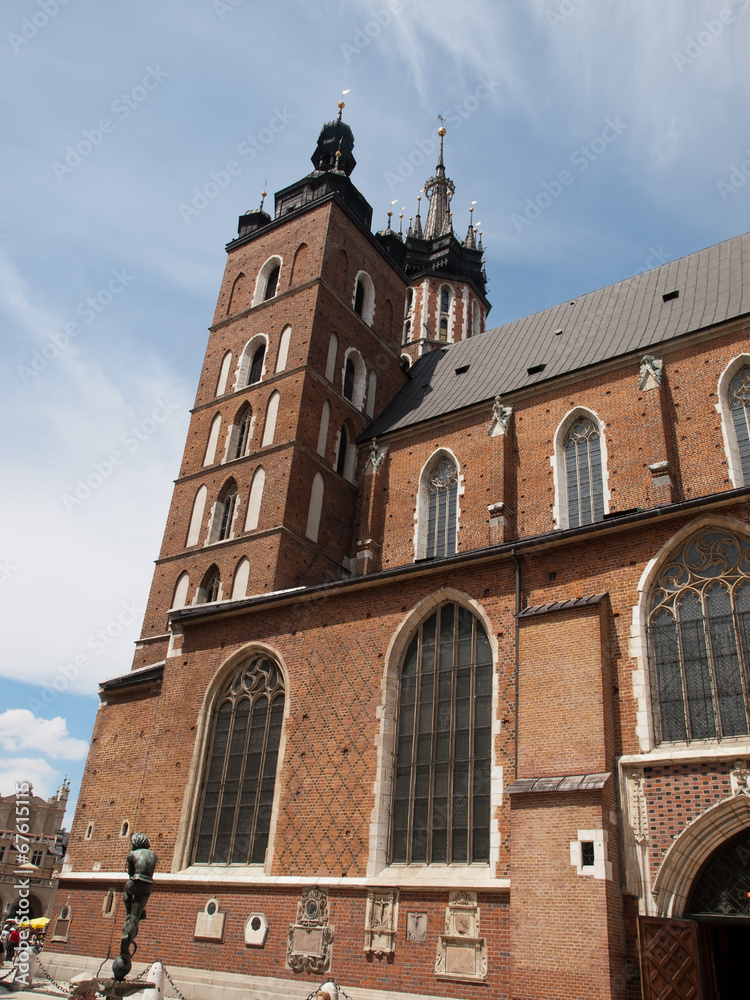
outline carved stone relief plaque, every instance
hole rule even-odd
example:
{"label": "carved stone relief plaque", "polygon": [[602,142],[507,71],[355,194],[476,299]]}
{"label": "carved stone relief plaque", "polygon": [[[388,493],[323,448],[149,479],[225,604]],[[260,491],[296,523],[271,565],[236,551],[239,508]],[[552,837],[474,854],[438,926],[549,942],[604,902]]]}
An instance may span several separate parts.
{"label": "carved stone relief plaque", "polygon": [[485,939],[479,937],[479,923],[480,913],[475,892],[461,890],[451,893],[449,903],[446,908],[444,933],[438,940],[435,968],[436,975],[452,978],[482,980],[486,978],[487,970],[487,952]]}
{"label": "carved stone relief plaque", "polygon": [[312,887],[303,891],[297,910],[297,919],[289,928],[287,950],[287,967],[298,972],[322,973],[329,970],[334,931],[333,927],[329,926],[328,900],[326,892]]}

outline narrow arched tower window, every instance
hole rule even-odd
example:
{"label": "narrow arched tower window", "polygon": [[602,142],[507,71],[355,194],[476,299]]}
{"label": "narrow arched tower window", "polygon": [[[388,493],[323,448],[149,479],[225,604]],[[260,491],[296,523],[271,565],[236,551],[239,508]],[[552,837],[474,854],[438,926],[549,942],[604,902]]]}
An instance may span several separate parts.
{"label": "narrow arched tower window", "polygon": [[252,418],[252,410],[249,406],[242,414],[236,429],[236,436],[234,450],[230,458],[233,459],[244,457],[249,439],[249,435]]}
{"label": "narrow arched tower window", "polygon": [[234,673],[220,691],[213,708],[196,829],[193,864],[263,864],[269,837],[278,758],[283,719],[285,694],[283,679],[278,665],[267,656],[251,659]]}
{"label": "narrow arched tower window", "polygon": [[260,381],[263,369],[266,347],[264,342],[254,352],[250,368],[248,380],[248,385],[254,384]]}
{"label": "narrow arched tower window", "polygon": [[568,505],[568,528],[589,524],[602,519],[604,515],[604,501],[603,478],[600,432],[596,424],[589,418],[576,420],[569,430],[564,444],[566,485]]}
{"label": "narrow arched tower window", "polygon": [[489,861],[492,656],[487,634],[478,618],[467,609],[455,603],[444,603],[420,625],[409,645],[401,670],[399,689],[398,731],[389,862],[400,864],[468,864]]}
{"label": "narrow arched tower window", "polygon": [[336,462],[336,472],[342,476],[345,475],[348,443],[348,435],[345,427],[342,427],[340,433],[338,447],[338,452]]}
{"label": "narrow arched tower window", "polygon": [[231,534],[237,498],[237,487],[233,484],[228,489],[223,498],[222,505],[218,527],[218,536],[217,540],[221,541],[230,538]]}
{"label": "narrow arched tower window", "polygon": [[277,264],[269,273],[264,294],[264,301],[271,299],[276,295],[280,270],[279,266]]}
{"label": "narrow arched tower window", "polygon": [[737,375],[731,383],[729,396],[730,404],[742,474],[743,484],[750,484],[750,367],[744,367]]}
{"label": "narrow arched tower window", "polygon": [[214,566],[209,569],[204,578],[198,592],[196,602],[198,604],[215,602],[219,600],[221,591],[221,585],[220,574],[218,568]]}
{"label": "narrow arched tower window", "polygon": [[353,398],[356,371],[353,359],[350,355],[346,361],[344,378],[343,391],[345,398],[351,401]]}
{"label": "narrow arched tower window", "polygon": [[354,310],[360,317],[363,315],[363,311],[365,299],[365,287],[363,282],[360,278],[357,282],[355,293]]}
{"label": "narrow arched tower window", "polygon": [[455,554],[456,545],[458,474],[455,465],[448,459],[442,459],[429,477],[428,486],[427,535],[425,557],[430,558],[447,556]]}

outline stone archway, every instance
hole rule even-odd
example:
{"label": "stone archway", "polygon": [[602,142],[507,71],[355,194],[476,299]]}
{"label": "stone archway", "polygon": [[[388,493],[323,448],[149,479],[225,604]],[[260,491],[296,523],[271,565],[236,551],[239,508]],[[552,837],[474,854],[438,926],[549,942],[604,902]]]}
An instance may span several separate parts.
{"label": "stone archway", "polygon": [[657,914],[661,917],[681,917],[686,911],[687,902],[694,883],[701,869],[714,852],[732,838],[750,828],[750,794],[745,791],[740,791],[732,797],[723,800],[710,808],[690,823],[673,843],[664,858],[653,886]]}
{"label": "stone archway", "polygon": [[660,997],[732,997],[744,994],[746,975],[746,957],[750,949],[750,794],[747,787],[747,770],[733,772],[736,794],[716,804],[693,821],[673,843],[665,857],[654,885],[658,916],[639,918],[639,932],[644,996],[649,999]]}

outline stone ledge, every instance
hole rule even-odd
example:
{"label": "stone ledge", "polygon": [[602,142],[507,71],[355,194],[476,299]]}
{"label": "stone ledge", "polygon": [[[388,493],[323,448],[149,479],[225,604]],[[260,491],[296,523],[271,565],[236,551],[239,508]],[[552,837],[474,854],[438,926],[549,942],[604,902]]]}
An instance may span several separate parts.
{"label": "stone ledge", "polygon": [[[179,967],[166,965],[166,970],[179,988],[191,1000],[246,1000],[249,996],[257,1000],[306,1000],[314,986],[326,981],[326,976],[316,979],[293,979],[275,978]],[[74,975],[83,971],[95,974],[102,964],[102,959],[61,953],[45,952],[46,966],[55,979],[66,982]],[[342,981],[341,986],[351,1000],[452,1000],[447,995],[417,994],[353,987]],[[139,974],[149,968],[148,964],[134,962],[131,977]],[[165,993],[169,996],[174,992],[167,981]]]}

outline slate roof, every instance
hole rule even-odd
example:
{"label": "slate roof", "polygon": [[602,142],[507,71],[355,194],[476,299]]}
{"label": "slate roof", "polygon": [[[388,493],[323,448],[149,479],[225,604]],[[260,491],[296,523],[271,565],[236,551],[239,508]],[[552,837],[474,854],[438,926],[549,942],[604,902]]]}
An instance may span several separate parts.
{"label": "slate roof", "polygon": [[[620,282],[425,355],[409,369],[412,376],[358,440],[366,440],[501,396],[638,350],[645,353],[674,338],[750,313],[750,232]],[[662,295],[678,290],[680,296],[664,302]],[[544,369],[530,375],[528,369],[542,365]]]}

